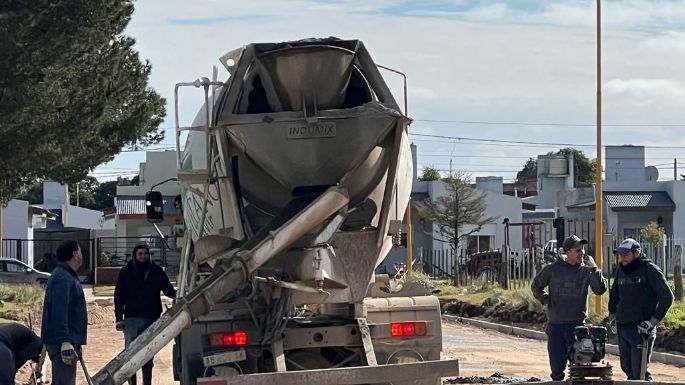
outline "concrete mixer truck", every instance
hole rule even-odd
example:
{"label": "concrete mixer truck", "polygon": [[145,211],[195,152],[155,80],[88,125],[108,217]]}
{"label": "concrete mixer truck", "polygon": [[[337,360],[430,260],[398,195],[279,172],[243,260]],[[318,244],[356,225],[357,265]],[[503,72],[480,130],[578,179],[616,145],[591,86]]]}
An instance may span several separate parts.
{"label": "concrete mixer truck", "polygon": [[[374,271],[393,246],[393,237],[400,231],[411,188],[413,168],[407,133],[409,119],[401,110],[364,45],[360,41],[329,38],[276,43],[246,45],[219,58],[231,76],[225,82],[206,79],[176,84],[176,95],[184,85],[204,90],[204,104],[190,128],[177,127],[177,142],[185,129],[188,133],[183,152],[178,152],[178,179],[183,191],[181,202],[185,233],[178,279],[178,298],[160,319],[93,377],[94,384],[121,384],[165,345],[173,341],[174,377],[184,385],[207,384],[439,384],[441,377],[458,375],[457,360],[440,360],[442,338],[439,300],[408,284],[400,290],[378,290],[385,284],[376,282]],[[151,190],[146,197],[149,221],[162,221],[164,196]]]}

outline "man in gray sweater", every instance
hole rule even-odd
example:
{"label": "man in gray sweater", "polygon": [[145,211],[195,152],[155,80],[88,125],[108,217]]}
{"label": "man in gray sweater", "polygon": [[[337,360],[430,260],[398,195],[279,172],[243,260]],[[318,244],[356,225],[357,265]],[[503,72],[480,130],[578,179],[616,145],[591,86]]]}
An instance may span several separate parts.
{"label": "man in gray sweater", "polygon": [[547,306],[548,312],[547,316],[548,320],[546,329],[548,352],[552,380],[559,381],[564,379],[565,369],[569,357],[568,352],[574,341],[574,328],[584,324],[587,317],[587,306],[588,286],[597,296],[607,291],[607,282],[591,256],[586,256],[584,248],[588,241],[573,235],[565,239],[562,246],[566,257],[546,267],[534,278],[531,289],[535,298]]}

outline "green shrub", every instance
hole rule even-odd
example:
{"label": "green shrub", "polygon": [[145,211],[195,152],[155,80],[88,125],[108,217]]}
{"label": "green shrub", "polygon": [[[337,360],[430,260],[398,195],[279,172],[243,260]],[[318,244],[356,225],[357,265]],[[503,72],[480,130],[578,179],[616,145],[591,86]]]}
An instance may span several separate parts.
{"label": "green shrub", "polygon": [[668,327],[685,327],[685,301],[675,301],[664,318],[663,324]]}
{"label": "green shrub", "polygon": [[112,264],[112,256],[109,252],[105,251],[102,251],[98,257],[98,266],[103,267],[111,266]]}

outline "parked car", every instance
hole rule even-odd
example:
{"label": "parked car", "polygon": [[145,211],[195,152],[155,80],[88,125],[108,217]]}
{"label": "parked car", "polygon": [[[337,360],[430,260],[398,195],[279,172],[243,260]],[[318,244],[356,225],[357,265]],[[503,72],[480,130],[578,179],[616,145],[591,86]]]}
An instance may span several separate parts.
{"label": "parked car", "polygon": [[50,274],[36,270],[18,260],[10,258],[0,258],[0,282],[7,283],[38,283],[42,285],[47,284]]}

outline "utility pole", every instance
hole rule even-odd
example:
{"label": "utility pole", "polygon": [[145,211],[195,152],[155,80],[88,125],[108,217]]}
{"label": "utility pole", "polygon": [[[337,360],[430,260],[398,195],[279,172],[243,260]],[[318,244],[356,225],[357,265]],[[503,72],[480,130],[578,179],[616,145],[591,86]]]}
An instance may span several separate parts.
{"label": "utility pole", "polygon": [[3,229],[4,209],[4,204],[0,199],[0,258],[4,257],[4,248],[3,233]]}
{"label": "utility pole", "polygon": [[[602,98],[601,89],[602,85],[601,68],[601,0],[596,0],[596,47],[597,51],[596,56],[596,145],[597,158],[595,176],[596,180],[595,187],[595,256],[597,267],[601,272],[603,261],[604,252],[603,247],[603,208],[602,175],[602,132],[601,128],[602,116]],[[595,299],[595,314],[602,314],[602,298],[599,294]]]}

